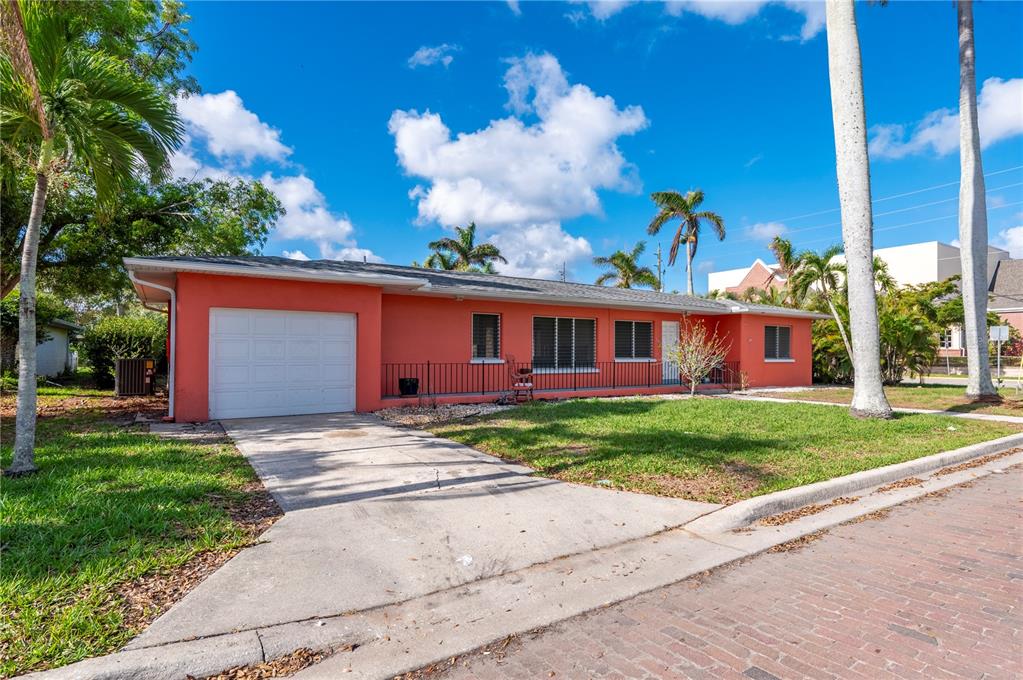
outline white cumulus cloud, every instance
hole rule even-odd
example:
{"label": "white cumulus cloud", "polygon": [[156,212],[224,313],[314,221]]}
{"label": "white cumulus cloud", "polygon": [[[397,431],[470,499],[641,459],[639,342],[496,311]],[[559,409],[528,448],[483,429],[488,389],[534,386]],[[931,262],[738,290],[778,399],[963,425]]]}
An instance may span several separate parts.
{"label": "white cumulus cloud", "polygon": [[748,236],[753,239],[763,241],[771,241],[774,237],[782,235],[787,232],[787,227],[783,222],[761,222],[753,224],[746,229]]}
{"label": "white cumulus cloud", "polygon": [[312,259],[301,250],[295,250],[291,251],[287,250],[282,251],[282,256],[286,258],[295,260],[300,261],[308,261]]}
{"label": "white cumulus cloud", "polygon": [[[498,269],[505,271],[549,273],[553,263],[572,262],[590,253],[589,246],[563,232],[559,223],[565,219],[602,212],[598,190],[636,191],[640,187],[634,166],[626,161],[615,141],[621,136],[634,134],[649,124],[641,108],[634,106],[620,108],[610,96],[599,96],[584,84],[570,84],[555,56],[544,53],[510,60],[504,83],[509,96],[508,107],[514,115],[492,121],[485,128],[453,135],[438,113],[395,110],[389,122],[399,164],[407,174],[426,180],[409,191],[410,198],[417,202],[419,223],[435,222],[447,227],[474,221],[498,243],[513,244],[511,235],[529,247],[520,253],[511,248],[505,255],[517,261]],[[534,114],[538,120],[528,125],[521,117]]]}
{"label": "white cumulus cloud", "polygon": [[423,46],[416,50],[414,54],[408,59],[408,66],[413,69],[422,66],[428,66],[440,63],[446,68],[451,64],[454,58],[454,53],[461,50],[460,46],[445,43],[437,46]]}
{"label": "white cumulus cloud", "polygon": [[[938,109],[925,115],[908,136],[904,125],[896,124],[877,125],[872,128],[869,149],[873,158],[897,159],[912,155],[927,153],[943,156],[959,149],[959,125],[958,112],[950,109]],[[997,142],[1023,133],[1023,78],[1005,80],[993,77],[984,81],[978,96],[978,114],[981,144],[985,148]]]}
{"label": "white cumulus cloud", "polygon": [[[179,99],[176,104],[188,131],[185,143],[171,158],[171,169],[175,176],[190,179],[255,179],[248,171],[253,162],[260,160],[275,169],[263,172],[260,181],[279,198],[286,212],[277,222],[273,238],[285,240],[309,240],[315,244],[321,258],[338,259],[366,259],[381,261],[373,252],[358,247],[354,235],[354,227],[347,216],[333,213],[312,179],[303,173],[296,175],[281,174],[293,150],[281,141],[281,133],[264,122],[254,113],[245,108],[243,101],[235,92],[229,90],[221,93],[197,95]],[[301,249],[283,251],[284,256],[299,260],[309,259]]]}
{"label": "white cumulus cloud", "polygon": [[236,92],[228,90],[221,93],[195,95],[177,98],[176,105],[193,138],[204,141],[209,152],[220,159],[239,159],[247,165],[257,158],[281,162],[292,153],[292,149],[281,142],[280,131],[260,120],[258,116],[246,109],[242,100]]}
{"label": "white cumulus cloud", "polygon": [[[666,13],[673,16],[680,16],[686,13],[695,14],[708,19],[720,21],[732,25],[741,24],[754,17],[768,4],[774,4],[803,15],[804,21],[798,38],[805,41],[814,37],[825,28],[825,15],[824,2],[819,0],[665,0],[664,5]],[[603,21],[619,13],[627,7],[638,3],[633,0],[588,0],[586,4],[593,18]]]}
{"label": "white cumulus cloud", "polygon": [[1023,258],[1023,226],[1018,226],[999,231],[997,238],[995,240],[994,245],[1009,251],[1011,257],[1015,259]]}

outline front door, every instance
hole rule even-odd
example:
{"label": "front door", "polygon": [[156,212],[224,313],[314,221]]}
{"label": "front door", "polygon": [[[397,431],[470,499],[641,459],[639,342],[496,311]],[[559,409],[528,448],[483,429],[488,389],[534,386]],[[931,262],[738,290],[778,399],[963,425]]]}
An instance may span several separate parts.
{"label": "front door", "polygon": [[662,321],[661,338],[662,378],[665,383],[675,383],[679,382],[679,374],[677,365],[670,360],[672,350],[677,346],[679,337],[679,322],[675,321]]}

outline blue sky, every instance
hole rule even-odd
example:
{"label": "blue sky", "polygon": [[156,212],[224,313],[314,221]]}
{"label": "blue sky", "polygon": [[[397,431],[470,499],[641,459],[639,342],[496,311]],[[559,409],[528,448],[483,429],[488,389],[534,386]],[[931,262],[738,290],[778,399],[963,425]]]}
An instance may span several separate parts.
{"label": "blue sky", "polygon": [[[696,262],[698,291],[706,288],[706,271],[739,267],[769,254],[764,246],[775,233],[785,234],[799,248],[822,248],[840,240],[822,4],[789,2],[705,3],[687,3],[274,3],[190,3],[191,31],[200,48],[191,67],[204,92],[178,104],[189,125],[190,141],[173,163],[180,175],[259,177],[278,193],[289,210],[263,252],[307,257],[370,258],[404,265],[427,254],[426,243],[470,219],[510,257],[507,273],[554,277],[565,262],[571,279],[590,283],[597,276],[591,258],[646,239],[645,264],[653,265],[657,241],[668,247],[670,232],[649,238],[644,231],[654,211],[648,195],[652,190],[701,188],[707,195],[705,206],[724,216],[728,238],[718,243],[706,232]],[[951,2],[896,2],[858,6],[875,199],[925,190],[875,204],[876,246],[956,238],[957,122],[958,77],[955,8]],[[991,242],[1023,252],[1023,3],[990,1],[975,4],[984,163],[988,177]],[[681,261],[666,276],[666,289],[685,288]]]}

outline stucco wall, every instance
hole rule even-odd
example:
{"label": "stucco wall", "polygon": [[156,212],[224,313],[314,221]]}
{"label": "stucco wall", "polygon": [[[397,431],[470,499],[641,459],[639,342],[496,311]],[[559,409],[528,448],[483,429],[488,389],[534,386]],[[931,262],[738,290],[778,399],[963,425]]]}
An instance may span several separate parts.
{"label": "stucco wall", "polygon": [[177,313],[175,389],[175,416],[178,422],[208,420],[209,334],[209,309],[215,307],[268,309],[296,311],[353,313],[357,316],[356,408],[362,412],[379,408],[379,384],[381,305],[381,290],[375,287],[287,280],[181,273],[177,276]]}

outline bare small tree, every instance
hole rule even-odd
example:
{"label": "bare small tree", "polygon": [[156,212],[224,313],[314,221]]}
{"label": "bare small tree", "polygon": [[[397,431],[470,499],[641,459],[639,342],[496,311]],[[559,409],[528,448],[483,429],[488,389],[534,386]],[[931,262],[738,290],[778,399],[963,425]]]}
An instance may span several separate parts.
{"label": "bare small tree", "polygon": [[688,317],[683,317],[680,324],[679,337],[677,344],[669,349],[667,359],[677,364],[680,378],[685,383],[690,384],[690,395],[695,395],[698,384],[716,368],[724,362],[731,345],[718,335],[716,327],[712,333],[707,328],[702,320],[690,321]]}

